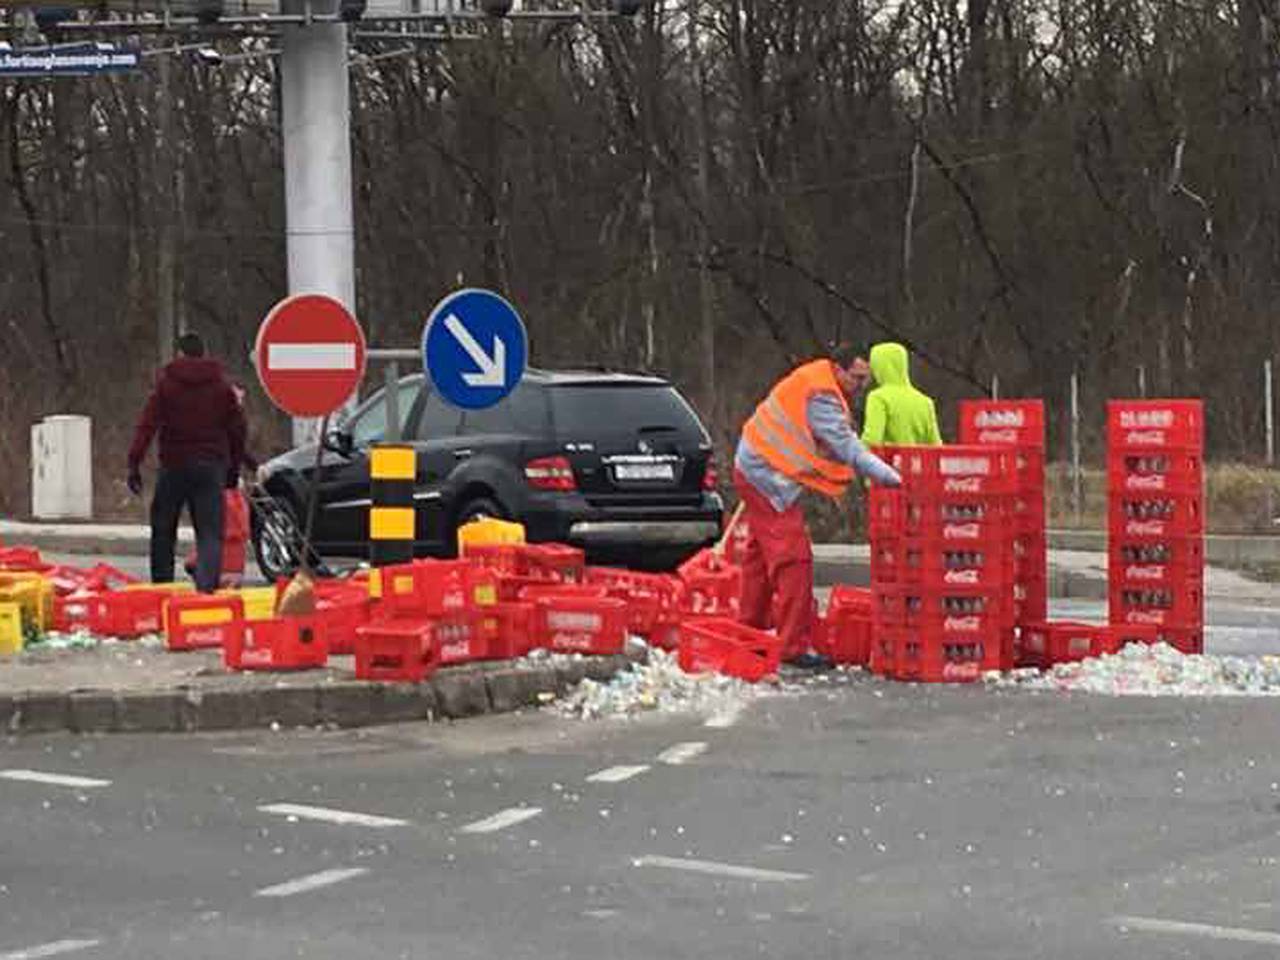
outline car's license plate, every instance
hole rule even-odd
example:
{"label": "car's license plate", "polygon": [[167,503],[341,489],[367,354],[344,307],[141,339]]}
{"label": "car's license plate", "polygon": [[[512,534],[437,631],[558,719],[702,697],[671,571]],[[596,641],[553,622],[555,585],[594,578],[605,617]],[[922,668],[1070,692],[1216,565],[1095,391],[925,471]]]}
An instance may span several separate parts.
{"label": "car's license plate", "polygon": [[674,469],[671,463],[631,463],[633,464],[615,464],[615,475],[618,480],[649,481],[674,481]]}

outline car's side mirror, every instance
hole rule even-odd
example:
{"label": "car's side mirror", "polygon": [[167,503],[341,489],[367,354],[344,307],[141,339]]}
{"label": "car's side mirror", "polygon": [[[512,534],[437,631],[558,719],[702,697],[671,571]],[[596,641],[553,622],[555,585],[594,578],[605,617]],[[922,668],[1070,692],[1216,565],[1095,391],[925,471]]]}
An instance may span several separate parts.
{"label": "car's side mirror", "polygon": [[323,445],[326,450],[348,459],[352,457],[354,450],[354,440],[350,433],[340,429],[331,431],[323,437]]}

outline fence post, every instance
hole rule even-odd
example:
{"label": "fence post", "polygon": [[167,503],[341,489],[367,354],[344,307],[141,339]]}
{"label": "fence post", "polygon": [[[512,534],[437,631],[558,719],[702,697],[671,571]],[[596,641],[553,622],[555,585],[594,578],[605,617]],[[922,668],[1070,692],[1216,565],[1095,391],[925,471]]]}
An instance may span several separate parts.
{"label": "fence post", "polygon": [[1146,374],[1146,370],[1145,365],[1141,364],[1137,367],[1138,390],[1140,398],[1145,399],[1147,395]]}
{"label": "fence post", "polygon": [[[1266,463],[1269,474],[1275,467],[1275,407],[1273,383],[1273,365],[1271,359],[1267,359],[1264,364],[1265,427],[1266,431]],[[1267,516],[1269,520],[1277,520],[1273,487],[1268,476],[1267,491]]]}
{"label": "fence post", "polygon": [[993,374],[991,381],[991,399],[996,400],[1000,399],[999,386],[999,378],[998,374]]}
{"label": "fence post", "polygon": [[1071,437],[1072,459],[1072,506],[1077,525],[1082,521],[1082,488],[1079,397],[1079,381],[1078,372],[1073,372],[1071,376]]}

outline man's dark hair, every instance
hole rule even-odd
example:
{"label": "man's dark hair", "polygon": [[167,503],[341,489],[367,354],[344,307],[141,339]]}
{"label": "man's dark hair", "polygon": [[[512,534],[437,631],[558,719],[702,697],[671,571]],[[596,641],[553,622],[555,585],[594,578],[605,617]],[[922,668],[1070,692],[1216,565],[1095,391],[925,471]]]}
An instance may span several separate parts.
{"label": "man's dark hair", "polygon": [[202,358],[205,354],[205,346],[201,337],[197,333],[189,332],[181,335],[177,341],[178,352],[184,357],[195,358]]}
{"label": "man's dark hair", "polygon": [[839,367],[848,369],[855,359],[862,355],[860,349],[853,343],[842,341],[829,344],[826,352],[828,357],[836,363]]}

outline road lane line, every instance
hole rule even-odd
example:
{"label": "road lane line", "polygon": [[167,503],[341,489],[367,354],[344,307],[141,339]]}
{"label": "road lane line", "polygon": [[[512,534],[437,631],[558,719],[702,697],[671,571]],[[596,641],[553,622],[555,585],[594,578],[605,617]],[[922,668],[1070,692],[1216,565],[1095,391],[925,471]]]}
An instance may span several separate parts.
{"label": "road lane line", "polygon": [[0,960],[37,960],[91,948],[99,945],[101,941],[94,939],[87,940],[79,939],[65,939],[11,952],[0,954]]}
{"label": "road lane line", "polygon": [[375,828],[384,828],[408,825],[408,821],[404,820],[329,808],[287,803],[279,803],[261,806],[259,810],[266,813],[332,823],[342,825],[354,825]]}
{"label": "road lane line", "polygon": [[697,741],[678,743],[658,755],[658,761],[669,765],[681,765],[705,752],[708,747],[707,742]]}
{"label": "road lane line", "polygon": [[1227,927],[1208,924],[1182,922],[1142,917],[1119,916],[1111,918],[1110,923],[1127,931],[1162,934],[1190,936],[1229,941],[1276,945],[1280,945],[1280,933],[1276,932]]}
{"label": "road lane line", "polygon": [[369,873],[368,868],[334,868],[258,890],[255,895],[259,897],[287,897],[329,886]]}
{"label": "road lane line", "polygon": [[[110,780],[92,778],[43,772],[25,769],[6,769],[0,771],[0,778],[11,780],[86,789],[104,787],[111,784]],[[4,957],[0,955],[0,960]]]}
{"label": "road lane line", "polygon": [[541,814],[542,809],[537,807],[512,807],[501,811],[489,817],[466,825],[461,828],[461,833],[480,834],[495,832],[517,824]]}
{"label": "road lane line", "polygon": [[635,867],[659,867],[746,880],[772,882],[790,882],[810,879],[808,874],[757,868],[702,860],[666,857],[662,856],[642,856],[632,860]]}
{"label": "road lane line", "polygon": [[639,765],[620,765],[601,770],[586,777],[586,782],[597,783],[620,783],[647,771],[651,768],[647,763]]}
{"label": "road lane line", "polygon": [[708,728],[717,729],[725,729],[733,726],[738,720],[742,711],[742,705],[736,704],[723,711],[713,715],[705,721],[704,726]]}

